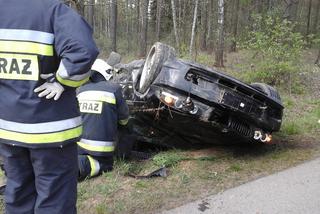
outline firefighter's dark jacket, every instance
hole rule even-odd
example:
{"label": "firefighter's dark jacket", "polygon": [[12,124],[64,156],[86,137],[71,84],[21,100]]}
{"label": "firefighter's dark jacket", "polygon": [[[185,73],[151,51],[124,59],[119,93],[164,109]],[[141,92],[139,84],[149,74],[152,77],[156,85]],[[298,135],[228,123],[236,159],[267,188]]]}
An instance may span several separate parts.
{"label": "firefighter's dark jacket", "polygon": [[118,126],[124,126],[128,123],[129,111],[125,100],[122,95],[121,87],[117,84],[110,82],[103,81],[96,83],[88,83],[80,87],[77,93],[81,113],[83,120],[83,134],[80,142],[78,142],[80,154],[88,154],[94,156],[102,156],[104,157],[111,156],[113,153],[118,133]]}
{"label": "firefighter's dark jacket", "polygon": [[[81,120],[76,99],[75,88],[87,81],[90,74],[90,68],[99,52],[92,38],[92,29],[76,12],[56,0],[0,0],[0,109],[0,142],[15,145],[23,146],[31,148],[63,146],[69,142],[75,142],[81,134],[82,129]],[[59,100],[40,98],[34,93],[34,89],[44,83],[39,74],[55,73],[58,81],[65,86],[65,90]]]}

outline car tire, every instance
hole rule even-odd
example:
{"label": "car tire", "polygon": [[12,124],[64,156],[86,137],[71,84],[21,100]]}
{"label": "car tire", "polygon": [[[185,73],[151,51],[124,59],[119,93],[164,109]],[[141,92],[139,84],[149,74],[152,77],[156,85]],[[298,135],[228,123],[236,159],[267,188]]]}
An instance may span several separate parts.
{"label": "car tire", "polygon": [[154,81],[160,72],[163,65],[165,61],[166,61],[171,57],[175,55],[175,52],[173,48],[169,46],[159,42],[156,42],[151,48],[146,58],[144,66],[143,66],[141,74],[140,79],[137,85],[137,91],[142,94],[145,94],[148,90],[153,81]]}
{"label": "car tire", "polygon": [[256,89],[262,92],[268,96],[270,98],[271,98],[281,104],[282,104],[281,98],[280,95],[276,89],[271,86],[264,83],[252,83],[251,86]]}

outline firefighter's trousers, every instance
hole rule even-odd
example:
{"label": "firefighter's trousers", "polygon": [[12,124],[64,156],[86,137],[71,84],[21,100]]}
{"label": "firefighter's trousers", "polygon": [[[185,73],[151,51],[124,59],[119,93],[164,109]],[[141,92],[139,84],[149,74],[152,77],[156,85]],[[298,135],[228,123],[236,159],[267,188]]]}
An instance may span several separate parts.
{"label": "firefighter's trousers", "polygon": [[7,185],[5,191],[5,208],[7,214],[76,214],[76,209],[78,164],[77,159],[77,147],[76,143],[60,148],[49,148],[33,149],[8,145],[0,143],[0,153],[4,160],[4,166],[7,179]]}
{"label": "firefighter's trousers", "polygon": [[109,155],[105,157],[101,157],[89,155],[80,155],[78,156],[79,174],[78,181],[83,181],[83,180],[97,176],[105,172],[111,171],[113,168],[113,156]]}

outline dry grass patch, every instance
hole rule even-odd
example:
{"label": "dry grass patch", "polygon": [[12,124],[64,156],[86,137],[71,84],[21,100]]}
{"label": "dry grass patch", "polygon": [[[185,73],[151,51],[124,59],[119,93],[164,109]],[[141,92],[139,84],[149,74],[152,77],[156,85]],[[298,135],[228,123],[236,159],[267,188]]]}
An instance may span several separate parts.
{"label": "dry grass patch", "polygon": [[[86,195],[79,195],[79,213],[154,213],[165,209],[169,209],[183,204],[224,190],[244,183],[279,171],[311,159],[320,155],[320,143],[314,138],[308,138],[300,136],[286,141],[280,141],[275,145],[245,145],[222,147],[214,147],[207,149],[192,151],[179,151],[175,150],[161,153],[161,160],[175,160],[169,169],[168,178],[136,179],[125,176],[121,166],[106,176],[83,182],[80,188],[86,188]],[[139,165],[142,173],[153,170],[155,163],[151,160],[143,162],[131,162],[132,165]],[[106,190],[91,191],[98,188],[102,188]],[[178,161],[172,157],[180,157]],[[123,161],[116,164],[126,164]],[[137,170],[134,166],[130,168]],[[83,196],[88,199],[83,200]]]}

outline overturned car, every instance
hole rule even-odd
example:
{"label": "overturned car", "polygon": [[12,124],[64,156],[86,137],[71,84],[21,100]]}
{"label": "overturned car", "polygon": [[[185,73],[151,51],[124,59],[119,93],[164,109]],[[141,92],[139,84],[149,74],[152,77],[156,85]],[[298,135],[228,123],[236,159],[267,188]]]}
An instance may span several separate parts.
{"label": "overturned car", "polygon": [[279,130],[282,122],[283,106],[278,92],[271,86],[261,83],[246,84],[234,78],[210,68],[191,62],[179,59],[175,55],[174,49],[162,43],[156,43],[150,50],[146,60],[134,61],[128,64],[119,64],[114,66],[118,72],[112,80],[122,85],[124,95],[128,103],[134,122],[134,129],[140,140],[167,146],[178,145],[178,146],[199,143],[223,144],[228,143],[253,142],[270,143],[272,138],[271,133]]}

